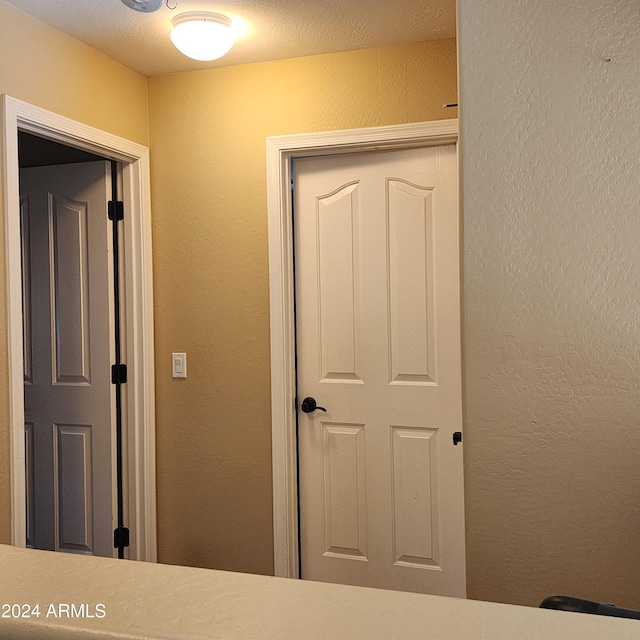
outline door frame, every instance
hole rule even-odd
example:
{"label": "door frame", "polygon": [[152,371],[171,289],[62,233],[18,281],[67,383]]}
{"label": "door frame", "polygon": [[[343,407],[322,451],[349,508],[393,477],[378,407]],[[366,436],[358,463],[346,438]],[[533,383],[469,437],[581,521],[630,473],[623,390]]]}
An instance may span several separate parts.
{"label": "door frame", "polygon": [[295,393],[296,386],[294,290],[294,258],[291,160],[303,157],[433,146],[458,143],[458,119],[435,121],[378,127],[270,137],[266,140],[270,307],[272,454],[273,492],[274,570],[276,576],[299,578],[298,494],[298,472]]}
{"label": "door frame", "polygon": [[2,111],[0,188],[4,218],[8,348],[11,487],[11,533],[13,546],[24,547],[26,543],[24,406],[23,379],[22,275],[20,229],[18,131],[23,131],[122,163],[123,199],[126,211],[123,230],[122,264],[124,300],[123,349],[127,359],[128,375],[123,404],[125,423],[134,426],[125,432],[125,458],[123,462],[127,521],[131,534],[130,559],[155,562],[157,558],[156,517],[154,357],[150,192],[149,151],[146,147],[3,94],[1,105]]}

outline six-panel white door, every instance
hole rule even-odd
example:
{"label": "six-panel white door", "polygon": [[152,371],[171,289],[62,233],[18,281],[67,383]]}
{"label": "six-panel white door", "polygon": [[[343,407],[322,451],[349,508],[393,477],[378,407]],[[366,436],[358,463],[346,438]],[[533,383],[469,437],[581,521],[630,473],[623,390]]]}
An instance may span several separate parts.
{"label": "six-panel white door", "polygon": [[22,236],[27,514],[27,545],[40,549],[106,556],[113,556],[113,407],[113,389],[110,381],[113,347],[112,256],[108,228],[107,203],[110,193],[110,166],[106,161],[20,170]]}
{"label": "six-panel white door", "polygon": [[[294,226],[295,230],[301,578],[306,579],[465,597],[465,568],[462,446],[453,446],[453,433],[461,430],[461,367],[459,291],[459,241],[456,145],[294,160]],[[302,398],[313,397],[327,411],[301,412]]]}

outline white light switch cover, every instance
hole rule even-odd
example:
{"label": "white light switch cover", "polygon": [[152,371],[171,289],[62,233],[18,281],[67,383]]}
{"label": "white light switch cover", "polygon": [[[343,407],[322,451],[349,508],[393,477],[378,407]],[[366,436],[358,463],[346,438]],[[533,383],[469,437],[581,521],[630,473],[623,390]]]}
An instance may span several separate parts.
{"label": "white light switch cover", "polygon": [[187,378],[186,367],[186,353],[172,353],[172,374],[173,378]]}

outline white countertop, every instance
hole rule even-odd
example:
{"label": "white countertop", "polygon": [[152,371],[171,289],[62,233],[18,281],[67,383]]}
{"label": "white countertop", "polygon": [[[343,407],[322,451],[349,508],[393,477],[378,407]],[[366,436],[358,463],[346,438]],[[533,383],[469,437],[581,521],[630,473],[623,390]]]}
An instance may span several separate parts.
{"label": "white countertop", "polygon": [[[35,551],[0,545],[0,639],[24,640],[123,638],[262,640],[272,639],[345,640],[391,640],[395,638],[406,640],[598,640],[629,639],[640,640],[640,621],[621,619],[441,597],[335,585],[262,576]],[[39,618],[12,618],[18,609],[1,605],[24,605],[21,611],[39,604]],[[77,617],[68,617],[65,605],[74,606]]]}

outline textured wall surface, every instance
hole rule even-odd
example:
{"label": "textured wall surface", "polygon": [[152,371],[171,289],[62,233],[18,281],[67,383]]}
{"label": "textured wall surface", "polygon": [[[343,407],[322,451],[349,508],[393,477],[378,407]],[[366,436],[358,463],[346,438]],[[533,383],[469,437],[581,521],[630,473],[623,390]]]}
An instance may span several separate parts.
{"label": "textured wall surface", "polygon": [[[312,57],[156,77],[149,80],[156,329],[157,430],[159,553],[160,562],[264,573],[273,572],[268,269],[265,136],[401,123],[455,117],[455,111],[441,109],[444,103],[457,101],[455,40],[422,44]],[[171,379],[170,352],[188,352],[188,379],[180,381]]]}
{"label": "textured wall surface", "polygon": [[546,595],[562,592],[640,608],[640,200],[638,184],[640,173],[640,4],[632,0],[540,0],[533,2],[506,0],[459,0],[460,83],[464,214],[464,324],[466,428],[465,448],[469,597],[536,605]]}
{"label": "textured wall surface", "polygon": [[146,78],[82,43],[50,27],[0,0],[0,92],[144,145],[148,145],[147,88]]}
{"label": "textured wall surface", "polygon": [[[47,26],[0,0],[0,94],[5,94],[142,144],[148,144],[147,95],[146,78],[128,69],[81,43]],[[2,312],[0,321],[0,541],[9,543],[10,538],[9,436],[8,423],[8,377],[6,319]],[[6,300],[6,285],[4,243],[4,213],[2,210],[0,228],[0,300]]]}

